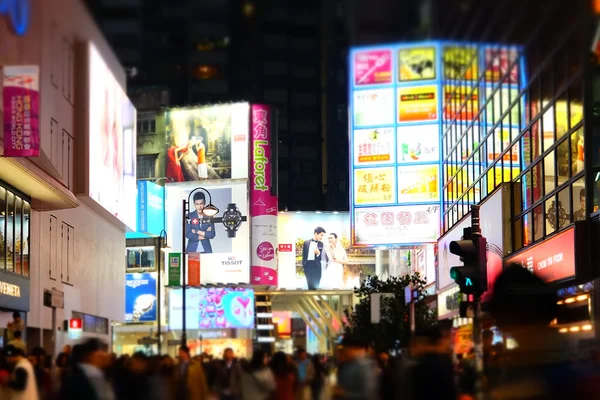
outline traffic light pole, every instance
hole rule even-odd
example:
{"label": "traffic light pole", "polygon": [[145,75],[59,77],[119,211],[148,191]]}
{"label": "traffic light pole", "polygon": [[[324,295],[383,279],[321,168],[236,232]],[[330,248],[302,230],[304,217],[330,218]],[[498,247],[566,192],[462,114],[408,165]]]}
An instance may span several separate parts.
{"label": "traffic light pole", "polygon": [[[480,400],[483,400],[483,377],[484,373],[483,358],[483,349],[481,329],[481,295],[477,293],[473,295],[473,340],[475,352],[475,367],[476,371],[475,392],[475,397]],[[480,224],[480,209],[479,205],[472,205],[471,207],[472,237],[476,240],[482,236]],[[484,253],[487,249],[483,249]]]}

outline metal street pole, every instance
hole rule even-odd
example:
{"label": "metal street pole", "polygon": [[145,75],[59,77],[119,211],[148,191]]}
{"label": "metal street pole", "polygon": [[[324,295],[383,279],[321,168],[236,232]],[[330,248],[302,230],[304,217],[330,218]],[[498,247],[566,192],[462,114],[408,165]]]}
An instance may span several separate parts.
{"label": "metal street pole", "polygon": [[[473,339],[475,351],[475,369],[476,367],[475,395],[477,399],[483,399],[483,389],[482,385],[483,381],[483,351],[481,331],[481,309],[480,305],[481,301],[481,296],[478,294],[473,296]],[[480,209],[479,205],[472,205],[471,208],[472,235],[474,239],[481,237],[480,218]]]}
{"label": "metal street pole", "polygon": [[183,277],[182,288],[182,325],[181,346],[187,346],[186,314],[186,295],[187,277],[186,254],[186,228],[187,206],[188,204],[185,198],[182,202],[182,273]]}
{"label": "metal street pole", "polygon": [[157,265],[158,274],[157,281],[157,296],[158,300],[157,309],[157,319],[158,323],[157,330],[157,337],[158,341],[157,345],[158,355],[161,355],[162,347],[162,340],[161,319],[162,297],[162,289],[161,278],[162,272],[161,267],[162,261],[161,259],[164,255],[162,251],[162,231],[161,234],[158,238],[158,244]]}

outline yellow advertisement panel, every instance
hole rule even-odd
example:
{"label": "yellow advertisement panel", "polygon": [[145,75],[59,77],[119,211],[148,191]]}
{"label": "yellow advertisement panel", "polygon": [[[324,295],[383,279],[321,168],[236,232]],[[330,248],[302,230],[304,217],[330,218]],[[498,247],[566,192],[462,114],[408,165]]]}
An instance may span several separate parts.
{"label": "yellow advertisement panel", "polygon": [[394,167],[383,167],[381,168],[376,168],[356,169],[354,172],[354,202],[358,205],[367,205],[390,204],[394,203],[395,182]]}
{"label": "yellow advertisement panel", "polygon": [[476,80],[478,77],[478,61],[479,63],[478,51],[476,47],[446,46],[443,50],[443,59],[444,77],[445,79],[468,80]]}
{"label": "yellow advertisement panel", "polygon": [[516,167],[506,167],[502,168],[496,167],[489,170],[487,174],[488,193],[490,193],[501,183],[506,182],[510,182],[512,179],[512,177],[516,177],[520,172],[520,168]]}
{"label": "yellow advertisement panel", "polygon": [[[445,194],[445,199],[448,201],[455,201],[461,198],[461,197],[468,189],[471,184],[473,184],[474,180],[478,176],[470,176],[469,170],[467,168],[463,168],[457,173],[459,166],[452,165],[443,167],[448,169],[448,175],[446,178],[448,185]],[[481,199],[481,195],[479,185],[475,185],[471,190],[471,193],[466,197],[466,201],[471,202],[479,202]]]}
{"label": "yellow advertisement panel", "polygon": [[431,80],[436,78],[435,47],[427,47],[425,48],[414,48],[402,49],[398,51],[398,73],[399,81]]}
{"label": "yellow advertisement panel", "polygon": [[444,113],[444,119],[451,120],[455,118],[460,121],[470,121],[474,119],[479,110],[479,93],[477,88],[473,89],[464,86],[444,85],[444,97],[443,101]]}
{"label": "yellow advertisement panel", "polygon": [[398,88],[398,122],[407,122],[424,121],[437,120],[438,116],[437,106],[438,104],[438,88],[434,85],[421,86],[402,88]]}
{"label": "yellow advertisement panel", "polygon": [[439,200],[439,165],[398,166],[398,203],[411,203],[435,201]]}

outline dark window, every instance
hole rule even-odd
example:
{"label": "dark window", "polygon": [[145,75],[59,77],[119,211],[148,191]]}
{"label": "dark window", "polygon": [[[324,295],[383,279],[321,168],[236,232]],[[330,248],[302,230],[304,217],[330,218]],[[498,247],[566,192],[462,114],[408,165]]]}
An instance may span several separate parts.
{"label": "dark window", "polygon": [[155,154],[150,155],[141,155],[137,156],[137,178],[141,179],[156,178],[156,161],[158,156]]}

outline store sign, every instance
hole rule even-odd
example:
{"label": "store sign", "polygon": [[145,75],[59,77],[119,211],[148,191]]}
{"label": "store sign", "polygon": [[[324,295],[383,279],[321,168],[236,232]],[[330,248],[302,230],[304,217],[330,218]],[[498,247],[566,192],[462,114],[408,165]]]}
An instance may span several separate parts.
{"label": "store sign", "polygon": [[394,204],[395,200],[395,175],[393,167],[384,167],[380,168],[354,169],[354,189],[355,187],[354,200],[355,204],[360,205]]}
{"label": "store sign", "polygon": [[393,124],[395,120],[394,115],[395,104],[394,95],[394,90],[391,88],[387,89],[376,89],[355,91],[353,98],[353,121],[355,127],[360,127],[388,125]]}
{"label": "store sign", "polygon": [[372,50],[356,53],[354,56],[354,83],[356,86],[377,84],[388,84],[392,82],[392,54],[391,50],[384,49],[386,50]]}
{"label": "store sign", "polygon": [[40,80],[38,66],[3,66],[3,87],[2,91],[4,108],[4,157],[38,157],[40,150],[40,129],[39,124],[40,114],[39,91]]}
{"label": "store sign", "polygon": [[0,14],[4,15],[9,20],[13,30],[17,35],[22,36],[27,32],[30,21],[30,0],[0,0]]}
{"label": "store sign", "polygon": [[355,130],[353,135],[354,143],[354,165],[359,166],[378,165],[393,164],[395,161],[394,128],[388,128],[366,129]]}
{"label": "store sign", "polygon": [[479,96],[477,88],[473,90],[469,87],[464,86],[444,85],[444,119],[449,120],[455,119],[459,121],[471,121],[475,116],[479,110]]}
{"label": "store sign", "polygon": [[79,318],[71,318],[69,321],[68,329],[68,333],[71,335],[78,335],[80,336],[83,332],[83,320]]}
{"label": "store sign", "polygon": [[436,242],[439,236],[440,220],[440,205],[412,205],[410,206],[400,206],[361,208],[355,208],[354,245],[359,246],[422,243],[431,243]]}
{"label": "store sign", "polygon": [[560,281],[574,277],[576,273],[575,266],[575,228],[571,227],[565,231],[551,238],[531,247],[524,251],[507,259],[505,264],[514,263],[519,264],[526,268],[546,282],[553,282]]}
{"label": "store sign", "polygon": [[170,253],[168,256],[168,286],[181,286],[181,263],[182,253]]}
{"label": "store sign", "polygon": [[125,285],[125,322],[149,322],[156,321],[157,316],[157,312],[156,308],[157,304],[156,298],[157,294],[157,284],[156,286],[157,273],[136,273],[132,274],[126,274]]}
{"label": "store sign", "polygon": [[30,286],[30,280],[24,277],[0,271],[0,307],[20,311],[29,311],[30,299],[29,300]]}
{"label": "store sign", "polygon": [[434,164],[430,165],[406,166],[399,166],[397,170],[398,182],[398,191],[397,198],[399,203],[421,203],[426,202],[439,201],[440,197],[439,192],[439,164]]}
{"label": "store sign", "polygon": [[455,286],[438,294],[437,301],[438,319],[446,319],[458,314],[458,312],[462,298],[459,287]]}
{"label": "store sign", "polygon": [[138,209],[137,232],[155,235],[159,235],[164,228],[164,187],[148,181],[138,181]]}
{"label": "store sign", "polygon": [[397,128],[397,157],[398,163],[410,163],[433,162],[439,162],[440,156],[439,138],[440,136],[439,126],[435,123],[430,125],[402,126]]}
{"label": "store sign", "polygon": [[402,88],[398,89],[398,122],[436,121],[438,117],[438,86],[416,86],[412,87]]}
{"label": "store sign", "polygon": [[436,51],[435,47],[425,47],[423,48],[405,48],[398,50],[398,77],[399,81],[432,80],[436,78]]}
{"label": "store sign", "polygon": [[278,242],[277,234],[278,204],[277,197],[272,195],[271,156],[270,144],[272,139],[272,110],[268,105],[254,104],[251,107],[251,139],[252,157],[251,164],[252,168],[250,180],[250,208],[252,220],[251,235],[252,240],[251,247],[251,263],[250,276],[252,284],[258,284],[277,285],[277,260],[274,256],[270,256],[270,249],[273,249],[273,255]]}

